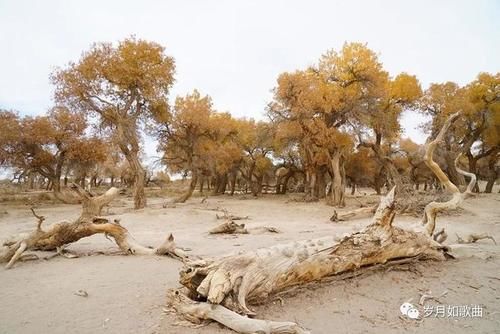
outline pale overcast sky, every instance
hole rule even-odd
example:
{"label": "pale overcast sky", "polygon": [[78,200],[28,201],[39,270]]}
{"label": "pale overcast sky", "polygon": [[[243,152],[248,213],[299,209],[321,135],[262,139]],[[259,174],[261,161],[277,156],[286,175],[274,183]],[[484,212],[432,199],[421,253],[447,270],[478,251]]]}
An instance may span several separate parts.
{"label": "pale overcast sky", "polygon": [[[24,114],[42,114],[52,105],[52,92],[48,77],[52,70],[80,57],[81,52],[97,41],[117,41],[133,34],[140,38],[156,41],[166,47],[166,52],[175,58],[177,66],[176,82],[171,95],[185,94],[195,88],[211,96],[220,111],[230,111],[233,115],[261,118],[279,73],[310,66],[329,48],[339,49],[345,41],[365,42],[378,53],[386,69],[393,75],[403,70],[417,76],[425,88],[432,82],[455,81],[462,85],[472,80],[481,71],[496,72],[500,71],[500,1],[424,1],[420,0],[408,1],[235,1],[182,0],[174,1],[83,1],[52,1],[0,0],[0,107],[17,110]],[[419,116],[405,115],[403,122],[406,135],[419,142],[425,141],[423,136],[415,127],[423,120]],[[154,155],[154,144],[148,141],[147,152]]]}

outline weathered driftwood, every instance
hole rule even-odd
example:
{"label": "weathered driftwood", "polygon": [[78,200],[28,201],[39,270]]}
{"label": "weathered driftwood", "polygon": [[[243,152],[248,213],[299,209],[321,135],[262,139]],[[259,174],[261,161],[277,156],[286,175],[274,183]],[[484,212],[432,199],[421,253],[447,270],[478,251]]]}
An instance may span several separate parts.
{"label": "weathered driftwood", "polygon": [[224,325],[229,328],[239,333],[250,334],[258,333],[275,334],[306,334],[310,332],[302,328],[295,323],[291,322],[280,322],[256,319],[249,318],[232,311],[224,306],[205,302],[194,301],[177,289],[169,289],[167,292],[167,307],[179,315],[181,315],[187,320],[195,324],[202,324],[208,320],[212,320]]}
{"label": "weathered driftwood", "polygon": [[492,240],[495,245],[497,244],[495,239],[494,238],[494,237],[487,233],[482,233],[480,234],[470,234],[466,236],[463,238],[456,234],[457,238],[457,242],[460,244],[468,244],[475,243],[480,240],[487,239]]}
{"label": "weathered driftwood", "polygon": [[433,239],[438,242],[442,244],[446,240],[448,236],[444,228],[441,229],[441,230],[433,235]]}
{"label": "weathered driftwood", "polygon": [[261,226],[253,227],[249,229],[246,228],[245,224],[238,224],[232,221],[227,221],[218,225],[210,230],[208,234],[252,234],[275,233],[281,233],[281,231],[275,227],[271,226]]}
{"label": "weathered driftwood", "polygon": [[249,218],[249,216],[238,216],[230,214],[226,214],[228,213],[226,212],[222,215],[216,214],[216,218],[218,219],[235,220],[248,220]]}
{"label": "weathered driftwood", "polygon": [[248,234],[248,230],[245,228],[245,224],[238,224],[231,220],[227,220],[213,228],[208,232],[211,234]]}
{"label": "weathered driftwood", "polygon": [[[444,260],[446,248],[424,233],[406,230],[392,225],[395,212],[394,188],[382,199],[371,224],[363,230],[340,239],[329,237],[290,243],[228,256],[217,260],[189,264],[180,272],[180,282],[188,291],[187,295],[197,303],[193,303],[184,297],[172,298],[169,303],[174,305],[176,310],[189,320],[207,318],[200,309],[212,308],[209,318],[218,321],[217,316],[230,313],[232,317],[224,316],[225,325],[233,329],[250,326],[251,319],[234,315],[231,311],[245,315],[255,315],[246,303],[263,303],[268,296],[295,286],[318,280],[329,276],[396,259],[418,257],[425,259]],[[275,333],[300,333],[304,330],[290,322],[285,328]],[[261,327],[263,333],[273,332]]]}
{"label": "weathered driftwood", "polygon": [[423,216],[422,223],[425,227],[428,234],[433,235],[435,229],[437,213],[450,209],[456,209],[463,200],[470,196],[476,183],[476,175],[465,171],[458,167],[458,162],[460,155],[455,159],[455,166],[459,174],[469,177],[470,181],[465,192],[461,193],[457,186],[453,184],[439,166],[433,159],[433,154],[436,147],[443,139],[447,131],[455,119],[459,117],[459,113],[455,113],[448,118],[435,139],[429,142],[426,146],[424,158],[425,163],[432,171],[446,190],[452,194],[452,198],[445,202],[436,202],[434,201],[426,205]]}
{"label": "weathered driftwood", "polygon": [[359,209],[354,209],[340,214],[335,210],[334,209],[334,213],[330,219],[331,222],[346,221],[352,219],[356,219],[369,217],[373,215],[377,209],[377,205],[374,205],[374,206],[358,208]]}
{"label": "weathered driftwood", "polygon": [[127,229],[120,225],[118,220],[112,221],[99,216],[103,207],[111,202],[118,195],[118,189],[112,188],[102,195],[98,196],[94,196],[76,185],[72,187],[82,198],[82,212],[79,218],[72,222],[64,222],[53,224],[47,230],[42,229],[42,225],[46,218],[38,215],[32,209],[33,213],[38,220],[37,227],[33,232],[14,236],[3,242],[0,251],[0,263],[7,262],[6,269],[11,268],[16,261],[20,259],[25,251],[56,251],[60,252],[60,248],[66,245],[95,234],[101,233],[113,238],[120,249],[127,254],[148,255],[171,255],[180,258],[187,258],[185,252],[175,246],[174,239],[171,234],[167,237],[163,243],[156,248],[151,248],[145,247],[136,242]]}

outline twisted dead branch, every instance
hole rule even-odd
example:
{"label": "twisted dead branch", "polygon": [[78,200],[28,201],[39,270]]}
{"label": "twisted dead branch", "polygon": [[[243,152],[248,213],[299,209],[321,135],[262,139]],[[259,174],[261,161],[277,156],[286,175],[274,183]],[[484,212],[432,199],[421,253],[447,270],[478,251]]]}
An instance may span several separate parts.
{"label": "twisted dead branch", "polygon": [[130,234],[126,228],[120,225],[118,221],[112,221],[99,216],[103,207],[111,202],[118,194],[118,188],[112,188],[100,196],[95,196],[73,184],[72,188],[82,199],[82,214],[73,222],[64,222],[53,224],[46,229],[42,229],[42,224],[45,220],[45,216],[39,216],[32,208],[32,213],[38,220],[36,229],[30,233],[17,235],[10,238],[3,243],[0,249],[0,262],[7,262],[6,269],[10,268],[23,256],[25,251],[56,251],[59,255],[59,250],[66,245],[92,235],[101,233],[114,239],[120,250],[127,254],[144,255],[169,255],[181,259],[188,259],[187,255],[183,250],[176,247],[173,236],[169,235],[162,244],[155,248],[150,248],[140,245]]}
{"label": "twisted dead branch", "polygon": [[455,159],[455,165],[457,172],[470,178],[470,181],[465,192],[461,193],[457,186],[451,182],[447,176],[433,159],[433,154],[435,149],[440,142],[442,142],[447,131],[455,119],[459,118],[459,113],[454,113],[446,121],[435,139],[429,142],[426,146],[426,151],[424,157],[424,162],[433,172],[447,191],[452,194],[452,198],[445,202],[438,202],[434,201],[426,205],[422,221],[428,235],[432,236],[434,232],[436,223],[436,218],[438,213],[444,210],[455,209],[468,197],[469,197],[476,183],[476,178],[475,174],[464,171],[458,167],[458,162],[460,155]]}
{"label": "twisted dead branch", "polygon": [[460,244],[467,244],[476,243],[477,241],[487,239],[492,240],[495,245],[497,244],[495,239],[490,234],[486,233],[483,233],[479,234],[470,234],[466,236],[463,238],[456,234],[457,238],[457,242]]}

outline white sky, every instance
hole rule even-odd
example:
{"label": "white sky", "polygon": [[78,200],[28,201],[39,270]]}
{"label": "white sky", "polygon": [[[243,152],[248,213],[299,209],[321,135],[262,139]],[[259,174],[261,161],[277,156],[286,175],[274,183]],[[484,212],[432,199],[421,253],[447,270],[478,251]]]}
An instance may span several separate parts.
{"label": "white sky", "polygon": [[[455,81],[462,85],[472,80],[481,71],[496,72],[500,71],[500,1],[372,1],[201,1],[123,1],[52,1],[0,0],[0,108],[15,109],[24,114],[42,114],[52,105],[52,88],[49,82],[49,75],[54,68],[78,59],[81,53],[96,41],[118,41],[133,34],[140,38],[156,41],[166,47],[166,52],[175,58],[177,65],[176,82],[171,95],[185,94],[195,88],[211,96],[220,111],[230,111],[234,116],[262,117],[266,103],[271,99],[271,91],[280,72],[303,68],[316,62],[322,53],[331,48],[339,49],[345,41],[367,42],[369,47],[379,53],[386,69],[392,74],[404,71],[417,75],[425,89],[431,82]],[[402,119],[406,134],[421,144],[425,137],[415,128],[423,119],[417,115],[405,115]],[[148,139],[146,150],[149,154],[155,154],[155,144]]]}

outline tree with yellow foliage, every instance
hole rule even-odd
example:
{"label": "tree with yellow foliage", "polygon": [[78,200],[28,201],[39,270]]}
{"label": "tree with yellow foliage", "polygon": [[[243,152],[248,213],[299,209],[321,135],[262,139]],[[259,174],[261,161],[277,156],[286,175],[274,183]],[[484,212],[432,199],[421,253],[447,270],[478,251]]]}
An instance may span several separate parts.
{"label": "tree with yellow foliage", "polygon": [[185,202],[193,193],[196,187],[201,170],[206,167],[204,159],[206,155],[206,151],[209,140],[209,121],[213,112],[212,99],[208,96],[202,96],[196,89],[192,93],[185,96],[176,98],[172,112],[172,116],[164,122],[160,123],[158,131],[159,148],[164,154],[162,159],[170,172],[174,173],[191,174],[191,179],[188,191],[183,195],[175,200],[175,202]]}
{"label": "tree with yellow foliage", "polygon": [[273,148],[273,131],[269,123],[261,121],[258,122],[252,119],[239,119],[237,125],[237,132],[234,139],[240,151],[241,162],[238,167],[242,177],[245,179],[246,183],[250,186],[250,190],[255,197],[262,192],[263,183],[265,178],[273,169],[273,164],[270,158]]}
{"label": "tree with yellow foliage", "polygon": [[391,146],[395,144],[401,133],[401,128],[399,120],[402,112],[406,109],[415,108],[416,104],[422,93],[417,77],[402,73],[391,79],[386,72],[380,71],[379,87],[373,91],[373,95],[368,97],[365,106],[355,113],[353,123],[361,129],[358,133],[366,132],[358,137],[360,141],[359,145],[371,148],[377,161],[384,169],[388,176],[389,188],[395,185],[398,190],[402,192],[404,186],[402,176],[398,171],[391,156],[392,149]]}
{"label": "tree with yellow foliage", "polygon": [[62,107],[55,107],[50,110],[47,116],[21,117],[16,113],[7,111],[0,111],[0,165],[16,168],[24,174],[35,173],[49,180],[49,188],[53,190],[56,197],[64,201],[64,197],[60,196],[61,188],[61,177],[64,168],[68,168],[71,163],[80,164],[85,164],[91,161],[97,163],[106,160],[106,146],[100,138],[86,135],[87,123],[81,114],[72,112]]}
{"label": "tree with yellow foliage", "polygon": [[[445,148],[447,152],[455,152],[453,160],[459,152],[467,157],[469,172],[478,174],[478,160],[487,158],[489,169],[488,183],[485,190],[491,192],[498,173],[496,165],[499,158],[500,148],[499,132],[500,124],[500,74],[480,73],[475,80],[463,87],[451,82],[443,84],[433,84],[426,92],[421,102],[421,111],[433,117],[427,128],[433,133],[437,132],[449,115],[458,111],[460,115],[452,126],[449,133],[445,138]],[[453,181],[454,169],[451,158],[447,159],[448,173]],[[476,184],[475,191],[479,190]]]}
{"label": "tree with yellow foliage", "polygon": [[117,46],[107,43],[99,43],[83,54],[77,63],[71,62],[64,68],[56,70],[51,77],[55,87],[55,97],[58,102],[89,115],[97,115],[101,127],[109,130],[116,136],[118,145],[132,168],[134,177],[134,205],[136,209],[143,208],[146,204],[146,199],[144,193],[144,184],[145,172],[139,158],[141,125],[154,120],[164,121],[169,118],[167,96],[174,79],[174,59],[166,55],[163,47],[155,43],[142,40],[132,37],[119,42]]}
{"label": "tree with yellow foliage", "polygon": [[[344,166],[347,154],[353,146],[352,134],[347,131],[353,127],[378,128],[382,131],[386,121],[379,117],[373,118],[373,103],[377,103],[377,109],[382,107],[381,101],[390,85],[387,74],[378,60],[376,54],[361,43],[346,43],[339,52],[332,50],[322,56],[317,66],[306,70],[283,74],[279,77],[274,99],[269,108],[270,117],[277,123],[285,123],[284,127],[293,130],[288,132],[299,142],[304,154],[304,167],[306,171],[306,178],[310,188],[314,188],[320,170],[323,165],[332,177],[332,188],[330,204],[338,206],[344,206],[345,176]],[[396,101],[389,100],[389,93],[383,106],[392,113],[397,115]],[[380,146],[382,138],[379,143],[375,142],[375,149]],[[406,77],[402,77],[400,81],[406,84]],[[400,86],[395,85],[394,90]],[[391,126],[394,122],[386,125]]]}

